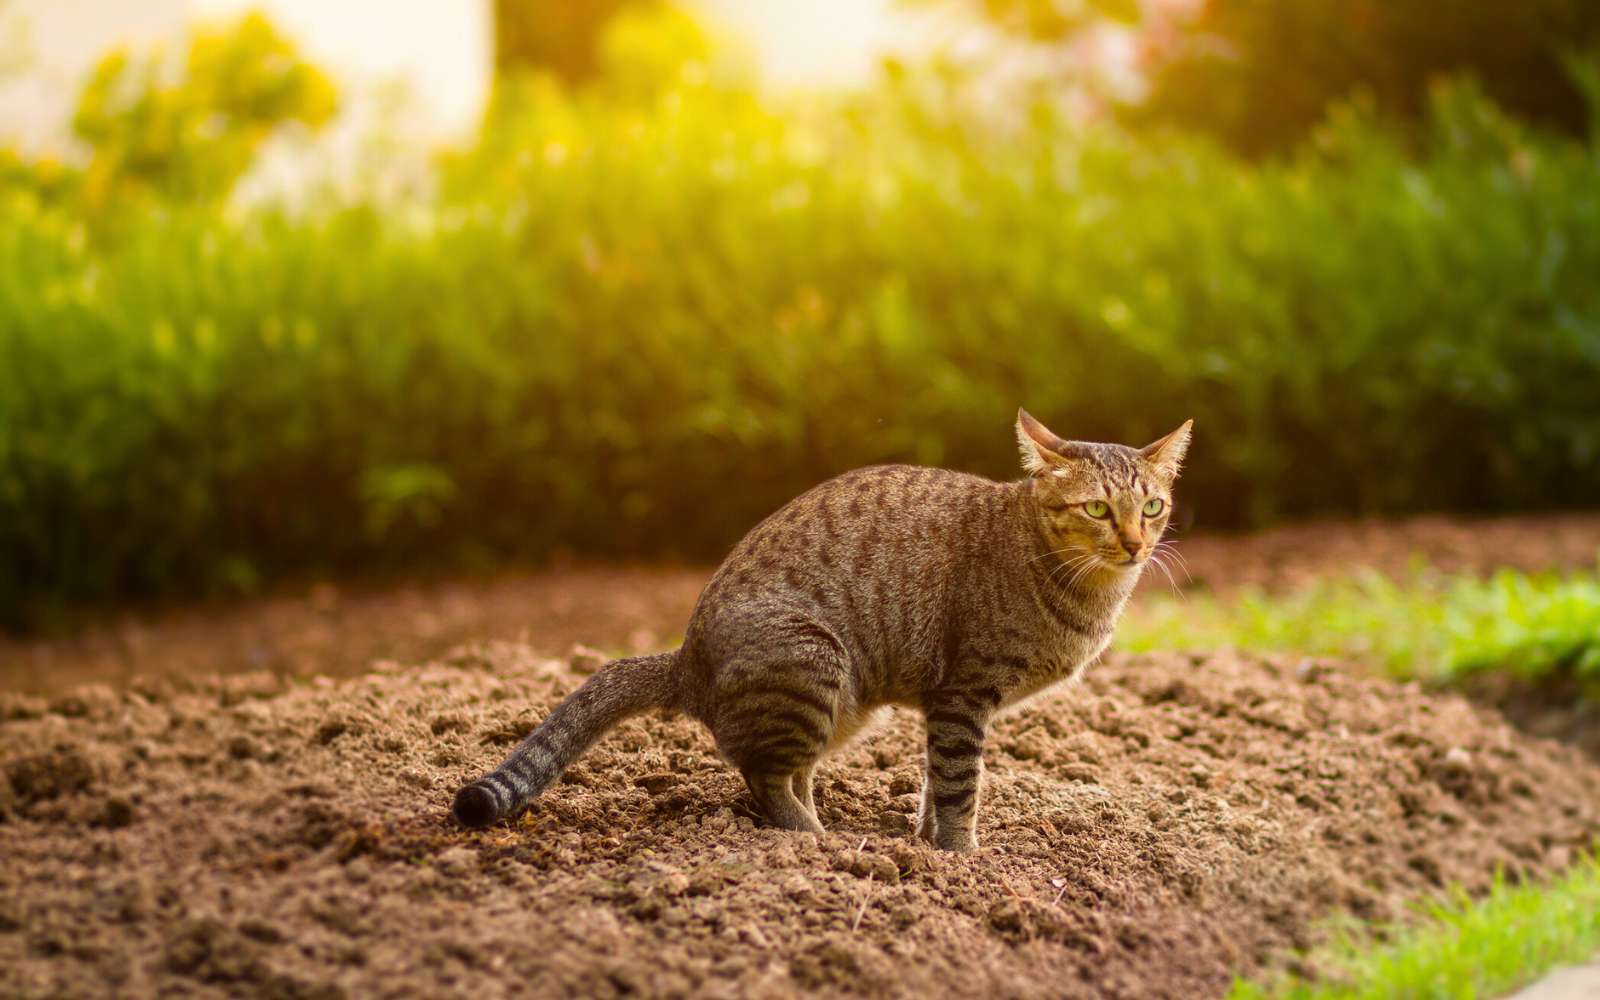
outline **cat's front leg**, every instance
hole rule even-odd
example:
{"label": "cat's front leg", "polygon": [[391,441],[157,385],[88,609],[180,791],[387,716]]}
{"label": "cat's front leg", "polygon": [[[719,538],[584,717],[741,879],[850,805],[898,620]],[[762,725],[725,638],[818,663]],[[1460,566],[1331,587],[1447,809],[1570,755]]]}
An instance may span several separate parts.
{"label": "cat's front leg", "polygon": [[976,821],[983,772],[982,745],[992,707],[974,704],[972,700],[956,697],[929,704],[926,714],[928,743],[928,757],[918,834],[928,838],[941,849],[964,852],[977,848]]}

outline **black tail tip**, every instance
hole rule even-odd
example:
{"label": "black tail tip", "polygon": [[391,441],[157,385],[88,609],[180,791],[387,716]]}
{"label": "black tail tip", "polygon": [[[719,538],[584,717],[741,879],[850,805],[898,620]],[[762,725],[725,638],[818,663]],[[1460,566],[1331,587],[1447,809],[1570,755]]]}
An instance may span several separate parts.
{"label": "black tail tip", "polygon": [[474,828],[486,826],[494,822],[498,817],[498,808],[495,797],[491,790],[475,782],[462,788],[456,794],[452,807],[452,813],[456,820],[465,827]]}

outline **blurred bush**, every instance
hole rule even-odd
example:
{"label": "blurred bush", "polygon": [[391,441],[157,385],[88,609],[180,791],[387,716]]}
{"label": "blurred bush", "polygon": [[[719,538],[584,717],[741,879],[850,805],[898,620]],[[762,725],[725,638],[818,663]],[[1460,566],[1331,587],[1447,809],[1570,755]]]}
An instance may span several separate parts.
{"label": "blurred bush", "polygon": [[[1249,155],[1283,152],[1304,139],[1332,102],[1360,97],[1397,122],[1425,117],[1430,88],[1443,77],[1469,74],[1479,81],[1496,102],[1516,116],[1573,135],[1586,134],[1590,106],[1566,65],[1575,53],[1592,53],[1600,43],[1600,7],[1588,0],[1530,0],[1512,5],[1492,0],[1460,0],[1446,5],[1420,0],[908,0],[921,5],[960,8],[1023,40],[1049,46],[1070,46],[1111,25],[1140,25],[1132,40],[1138,69],[1148,85],[1138,99],[1120,108],[1129,122],[1140,126],[1159,123],[1210,135]],[[1082,74],[1081,57],[1067,60],[1068,72]]]}
{"label": "blurred bush", "polygon": [[1144,52],[1153,83],[1150,95],[1130,109],[1137,121],[1159,121],[1209,132],[1241,150],[1254,153],[1283,150],[1301,139],[1322,117],[1329,102],[1361,94],[1387,115],[1414,120],[1426,114],[1429,88],[1445,75],[1472,74],[1499,105],[1519,117],[1580,136],[1590,126],[1587,103],[1564,65],[1564,54],[1600,46],[1600,8],[1588,0],[1527,0],[1513,5],[1493,0],[1462,0],[1443,6],[1421,0],[1297,0],[1288,4],[1255,0],[1205,0],[1192,18],[1176,17]]}
{"label": "blurred bush", "polygon": [[132,198],[153,197],[177,201],[223,199],[251,164],[260,145],[278,128],[293,121],[315,130],[332,118],[337,106],[335,88],[317,68],[301,59],[293,46],[262,16],[254,13],[232,23],[193,31],[180,69],[159,53],[141,57],[119,49],[98,62],[81,94],[72,123],[74,134],[93,150],[84,180],[85,211],[104,215]]}
{"label": "blurred bush", "polygon": [[1422,138],[1398,135],[1357,104],[1337,109],[1293,157],[1252,165],[1199,138],[1136,139],[1110,128],[1074,129],[1042,103],[1004,125],[964,110],[973,98],[956,78],[909,74],[851,101],[779,109],[705,71],[688,44],[655,56],[649,85],[566,90],[545,78],[503,85],[478,146],[441,164],[439,194],[419,203],[348,202],[242,213],[179,197],[135,200],[113,239],[86,239],[94,200],[0,186],[0,609],[13,623],[56,601],[241,587],[284,573],[532,558],[555,550],[713,558],[765,513],[822,478],[863,463],[902,460],[1014,475],[1009,422],[1021,402],[1067,435],[1142,443],[1192,415],[1199,432],[1182,498],[1206,525],[1248,524],[1286,515],[1552,507],[1600,501],[1600,154],[1591,146],[1517,124],[1468,83],[1435,89]]}
{"label": "blurred bush", "polygon": [[589,82],[602,71],[600,48],[610,22],[622,13],[643,9],[661,10],[660,0],[587,0],[578,4],[567,0],[494,0],[495,50],[496,70],[505,75],[532,69],[546,71],[568,84]]}

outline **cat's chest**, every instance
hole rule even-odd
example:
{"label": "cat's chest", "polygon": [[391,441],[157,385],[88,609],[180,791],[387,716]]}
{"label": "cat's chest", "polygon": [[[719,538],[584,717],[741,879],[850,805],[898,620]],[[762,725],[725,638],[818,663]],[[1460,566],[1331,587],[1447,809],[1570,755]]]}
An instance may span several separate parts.
{"label": "cat's chest", "polygon": [[1018,651],[1003,685],[1002,707],[1013,705],[1053,685],[1076,680],[1090,664],[1096,660],[1110,643],[1113,634],[1110,629],[1079,629],[1042,627],[1036,634],[1030,649]]}
{"label": "cat's chest", "polygon": [[1062,675],[1075,675],[1102,653],[1110,643],[1127,599],[1126,590],[1120,590],[1095,601],[1041,600],[1035,605],[1034,626],[1039,656]]}

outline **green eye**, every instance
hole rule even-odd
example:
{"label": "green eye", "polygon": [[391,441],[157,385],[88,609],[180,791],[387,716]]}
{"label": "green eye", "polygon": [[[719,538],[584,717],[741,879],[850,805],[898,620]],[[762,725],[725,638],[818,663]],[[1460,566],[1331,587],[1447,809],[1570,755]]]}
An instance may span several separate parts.
{"label": "green eye", "polygon": [[1153,498],[1146,503],[1143,508],[1143,512],[1146,516],[1153,517],[1158,515],[1164,510],[1164,501],[1159,498]]}
{"label": "green eye", "polygon": [[1106,517],[1109,511],[1108,505],[1104,501],[1095,500],[1084,503],[1084,511],[1091,517],[1099,519]]}

